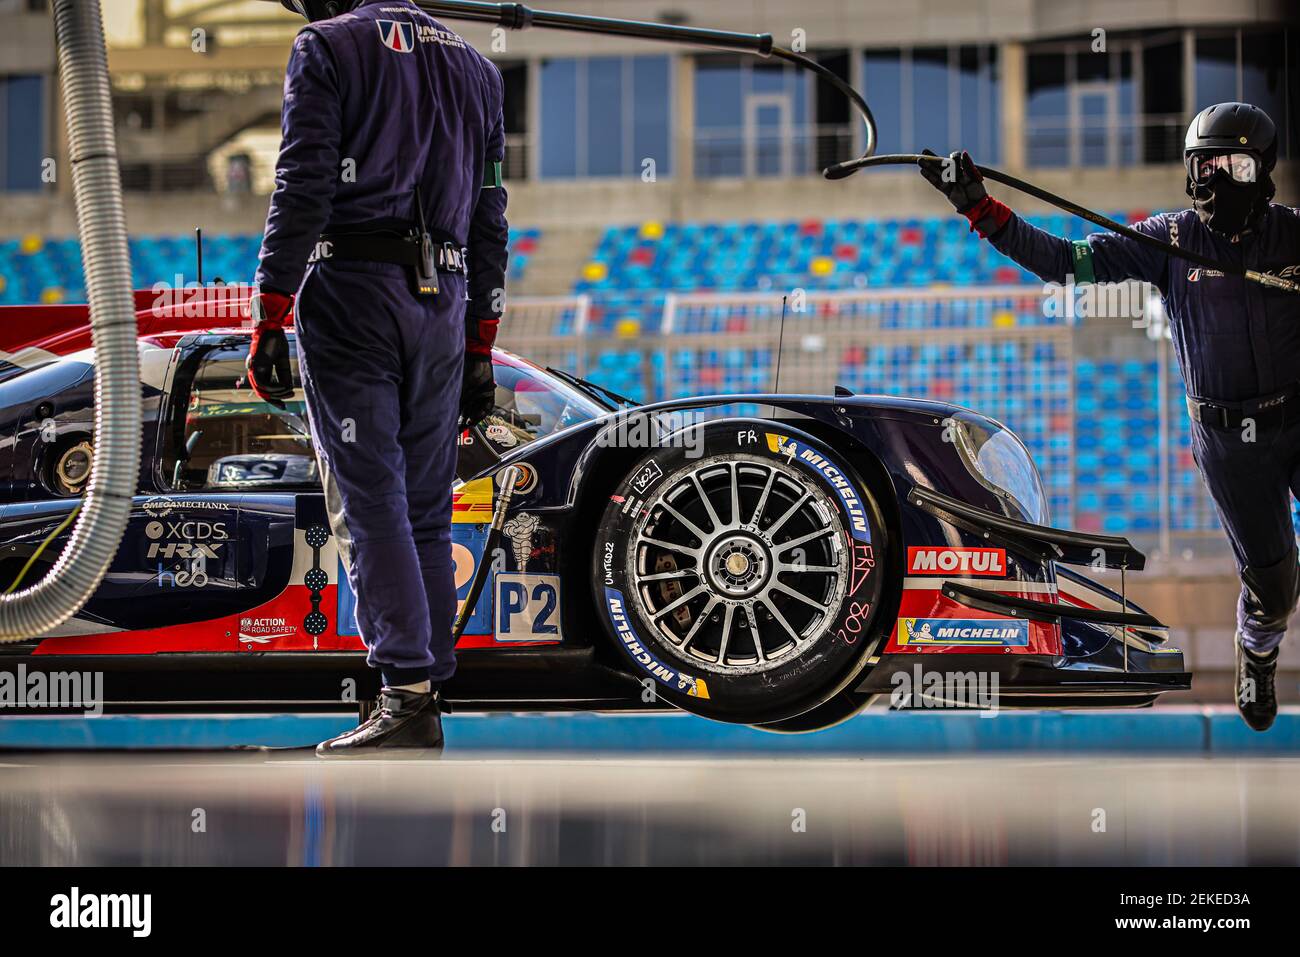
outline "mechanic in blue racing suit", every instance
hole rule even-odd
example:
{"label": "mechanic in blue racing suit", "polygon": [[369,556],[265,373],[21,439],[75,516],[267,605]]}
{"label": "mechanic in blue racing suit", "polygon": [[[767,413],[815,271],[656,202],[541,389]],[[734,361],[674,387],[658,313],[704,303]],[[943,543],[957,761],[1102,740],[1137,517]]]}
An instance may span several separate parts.
{"label": "mechanic in blue racing suit", "polygon": [[[988,194],[968,153],[954,153],[945,164],[921,164],[922,173],[994,248],[1048,282],[1114,282],[1133,278],[1155,284],[1164,298],[1192,421],[1193,453],[1231,543],[1242,585],[1237,608],[1236,691],[1238,708],[1249,726],[1262,732],[1272,725],[1277,711],[1274,681],[1279,648],[1300,589],[1300,566],[1290,514],[1290,493],[1300,496],[1300,295],[1250,282],[1239,276],[1202,268],[1113,233],[1097,233],[1073,243],[1035,228]],[[1150,217],[1134,228],[1162,241],[1237,266],[1300,280],[1300,210],[1271,203],[1275,188],[1270,176],[1277,158],[1275,125],[1263,111],[1246,104],[1225,102],[1203,110],[1190,124],[1185,143],[1186,188],[1194,208]]]}
{"label": "mechanic in blue racing suit", "polygon": [[283,328],[293,303],[302,382],[332,525],[356,599],[358,623],[371,666],[381,670],[384,688],[376,712],[359,728],[319,745],[322,757],[370,754],[396,748],[440,749],[442,742],[439,689],[456,668],[451,636],[457,601],[449,534],[459,430],[481,421],[495,403],[490,353],[503,303],[507,253],[506,195],[499,178],[504,152],[503,83],[496,66],[408,0],[281,0],[310,21],[294,41],[285,79],[281,147],[253,297],[254,336],[248,364],[250,385],[267,401],[280,402],[292,395],[292,372]]}

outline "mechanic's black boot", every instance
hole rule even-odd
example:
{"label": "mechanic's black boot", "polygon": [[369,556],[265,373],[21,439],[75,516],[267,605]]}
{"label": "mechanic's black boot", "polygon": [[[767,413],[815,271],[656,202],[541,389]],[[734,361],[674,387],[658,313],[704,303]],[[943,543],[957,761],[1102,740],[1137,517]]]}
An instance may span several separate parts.
{"label": "mechanic's black boot", "polygon": [[1280,649],[1275,648],[1271,653],[1261,656],[1254,654],[1243,646],[1240,632],[1235,638],[1236,652],[1235,659],[1236,697],[1238,710],[1248,725],[1256,731],[1266,731],[1273,725],[1277,712],[1277,704],[1274,681]]}
{"label": "mechanic's black boot", "polygon": [[362,757],[437,757],[443,746],[439,692],[422,693],[386,688],[381,693],[378,707],[369,718],[357,728],[322,743],[316,749],[317,756],[324,758]]}

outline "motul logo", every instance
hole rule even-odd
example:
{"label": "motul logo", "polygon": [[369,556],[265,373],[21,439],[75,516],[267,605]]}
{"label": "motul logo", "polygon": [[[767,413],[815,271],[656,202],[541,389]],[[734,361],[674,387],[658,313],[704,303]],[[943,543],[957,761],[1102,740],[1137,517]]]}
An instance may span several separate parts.
{"label": "motul logo", "polygon": [[1006,577],[1006,553],[1004,549],[988,548],[939,548],[910,546],[908,550],[908,563],[909,575],[959,575],[1001,577]]}

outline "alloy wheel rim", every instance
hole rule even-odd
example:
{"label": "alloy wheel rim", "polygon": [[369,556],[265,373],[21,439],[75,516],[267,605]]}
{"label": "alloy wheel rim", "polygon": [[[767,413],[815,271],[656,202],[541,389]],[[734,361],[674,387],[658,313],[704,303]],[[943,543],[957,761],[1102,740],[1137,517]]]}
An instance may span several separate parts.
{"label": "alloy wheel rim", "polygon": [[736,454],[686,466],[667,477],[645,503],[634,526],[628,559],[634,599],[643,615],[678,656],[705,670],[725,674],[750,674],[776,668],[798,657],[823,637],[843,597],[849,569],[844,526],[834,502],[824,490],[781,462]]}

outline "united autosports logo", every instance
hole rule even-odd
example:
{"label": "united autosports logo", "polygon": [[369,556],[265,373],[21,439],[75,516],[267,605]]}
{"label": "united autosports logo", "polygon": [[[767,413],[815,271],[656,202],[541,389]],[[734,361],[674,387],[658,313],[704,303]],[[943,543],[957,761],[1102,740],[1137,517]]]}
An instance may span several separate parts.
{"label": "united autosports logo", "polygon": [[1006,577],[1006,551],[999,548],[957,548],[909,546],[908,551],[908,573],[912,575],[958,575],[984,577]]}
{"label": "united autosports logo", "polygon": [[1198,282],[1203,279],[1218,278],[1224,277],[1225,273],[1217,269],[1203,268],[1189,268],[1187,276],[1187,282]]}
{"label": "united autosports logo", "polygon": [[413,51],[417,43],[437,43],[444,46],[464,48],[466,44],[461,37],[449,31],[439,29],[431,24],[380,19],[376,21],[382,43],[391,50],[402,53],[409,53]]}
{"label": "united autosports logo", "polygon": [[396,52],[409,53],[414,49],[415,39],[415,28],[414,23],[380,19],[377,23],[382,43],[388,48]]}

